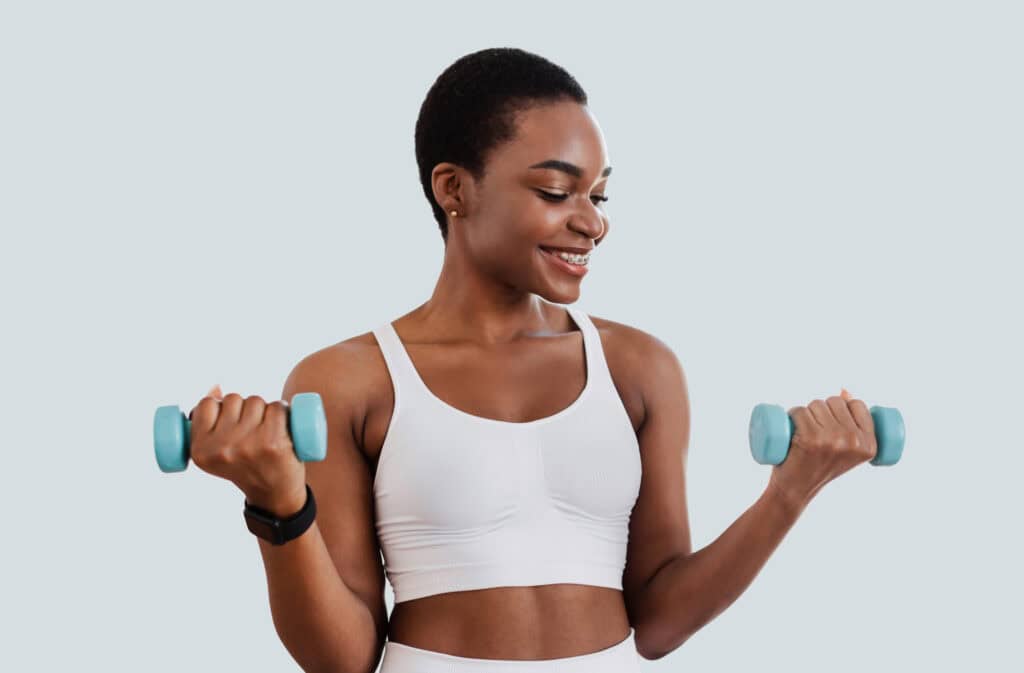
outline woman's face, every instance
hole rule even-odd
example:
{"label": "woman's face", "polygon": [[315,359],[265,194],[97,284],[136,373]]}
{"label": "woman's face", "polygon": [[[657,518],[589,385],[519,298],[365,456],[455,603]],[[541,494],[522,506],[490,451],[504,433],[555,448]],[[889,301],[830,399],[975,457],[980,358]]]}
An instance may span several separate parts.
{"label": "woman's face", "polygon": [[486,174],[481,182],[475,182],[464,172],[459,173],[468,183],[460,194],[459,217],[451,219],[450,234],[455,236],[466,254],[479,270],[514,288],[539,295],[558,303],[569,303],[578,298],[582,277],[567,271],[541,247],[577,248],[589,252],[608,234],[609,222],[603,206],[610,169],[607,151],[600,128],[588,108],[572,101],[535,106],[517,116],[517,137],[496,147],[486,158]]}

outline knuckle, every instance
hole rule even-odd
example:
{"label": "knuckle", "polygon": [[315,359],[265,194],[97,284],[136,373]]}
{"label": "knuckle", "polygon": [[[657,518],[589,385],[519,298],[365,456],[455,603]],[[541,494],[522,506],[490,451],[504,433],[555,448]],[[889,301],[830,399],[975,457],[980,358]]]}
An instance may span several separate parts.
{"label": "knuckle", "polygon": [[245,398],[245,404],[250,405],[261,406],[265,406],[266,404],[265,400],[261,396],[257,395],[252,395]]}
{"label": "knuckle", "polygon": [[272,453],[279,454],[287,454],[293,451],[292,441],[288,433],[281,430],[275,430],[267,436],[265,444]]}
{"label": "knuckle", "polygon": [[250,463],[255,459],[252,442],[247,439],[243,439],[237,443],[229,458],[225,462],[235,465],[244,465]]}
{"label": "knuckle", "polygon": [[284,409],[279,404],[273,403],[266,406],[264,413],[263,426],[268,429],[273,430],[279,428],[283,428],[286,424],[287,415]]}
{"label": "knuckle", "polygon": [[820,432],[811,431],[807,437],[806,444],[806,448],[810,451],[817,452],[829,449],[828,438]]}
{"label": "knuckle", "polygon": [[236,392],[226,394],[223,398],[223,402],[227,402],[230,401],[234,403],[240,402],[244,402],[244,398],[240,394]]}
{"label": "knuckle", "polygon": [[231,452],[229,447],[225,445],[206,447],[195,447],[192,457],[193,462],[200,468],[208,471],[224,465],[230,464],[231,460]]}
{"label": "knuckle", "polygon": [[270,436],[265,443],[266,450],[270,455],[277,456],[287,455],[291,449],[291,442],[286,436],[278,435]]}
{"label": "knuckle", "polygon": [[859,435],[854,432],[846,432],[842,433],[839,433],[834,440],[836,449],[843,451],[859,451],[861,448],[861,443]]}
{"label": "knuckle", "polygon": [[209,410],[215,408],[219,405],[219,401],[217,399],[210,397],[204,397],[196,404],[196,411],[204,411]]}

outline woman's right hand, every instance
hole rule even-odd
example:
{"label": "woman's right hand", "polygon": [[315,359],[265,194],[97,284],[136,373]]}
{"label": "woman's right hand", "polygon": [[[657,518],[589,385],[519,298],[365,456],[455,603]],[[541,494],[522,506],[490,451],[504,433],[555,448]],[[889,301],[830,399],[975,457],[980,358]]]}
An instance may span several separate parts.
{"label": "woman's right hand", "polygon": [[296,456],[288,428],[289,404],[284,401],[266,402],[258,396],[243,397],[235,392],[224,396],[218,384],[190,411],[191,429],[190,456],[195,465],[204,471],[231,481],[244,493],[248,504],[265,509],[279,516],[289,516],[299,510],[306,501],[306,485],[305,464]]}

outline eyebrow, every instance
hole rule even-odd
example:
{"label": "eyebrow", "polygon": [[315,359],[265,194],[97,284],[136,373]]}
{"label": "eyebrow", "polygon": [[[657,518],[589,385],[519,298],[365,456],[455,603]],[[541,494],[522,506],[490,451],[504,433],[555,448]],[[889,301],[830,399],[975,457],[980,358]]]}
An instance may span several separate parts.
{"label": "eyebrow", "polygon": [[[581,177],[583,172],[581,168],[571,163],[555,159],[550,159],[530,166],[529,169],[552,169],[561,171],[570,174],[577,178]],[[609,166],[602,171],[601,177],[606,177],[610,175],[613,167]]]}

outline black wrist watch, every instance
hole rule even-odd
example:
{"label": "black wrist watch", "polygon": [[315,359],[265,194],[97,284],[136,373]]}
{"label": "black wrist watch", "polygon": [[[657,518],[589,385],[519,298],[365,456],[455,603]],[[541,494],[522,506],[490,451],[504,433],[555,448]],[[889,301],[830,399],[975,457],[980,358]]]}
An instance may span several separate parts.
{"label": "black wrist watch", "polygon": [[249,504],[246,499],[243,512],[247,527],[255,535],[266,540],[275,545],[281,545],[299,536],[306,531],[313,522],[316,514],[316,504],[311,488],[306,484],[307,499],[305,504],[297,513],[284,518],[278,517],[270,511]]}

